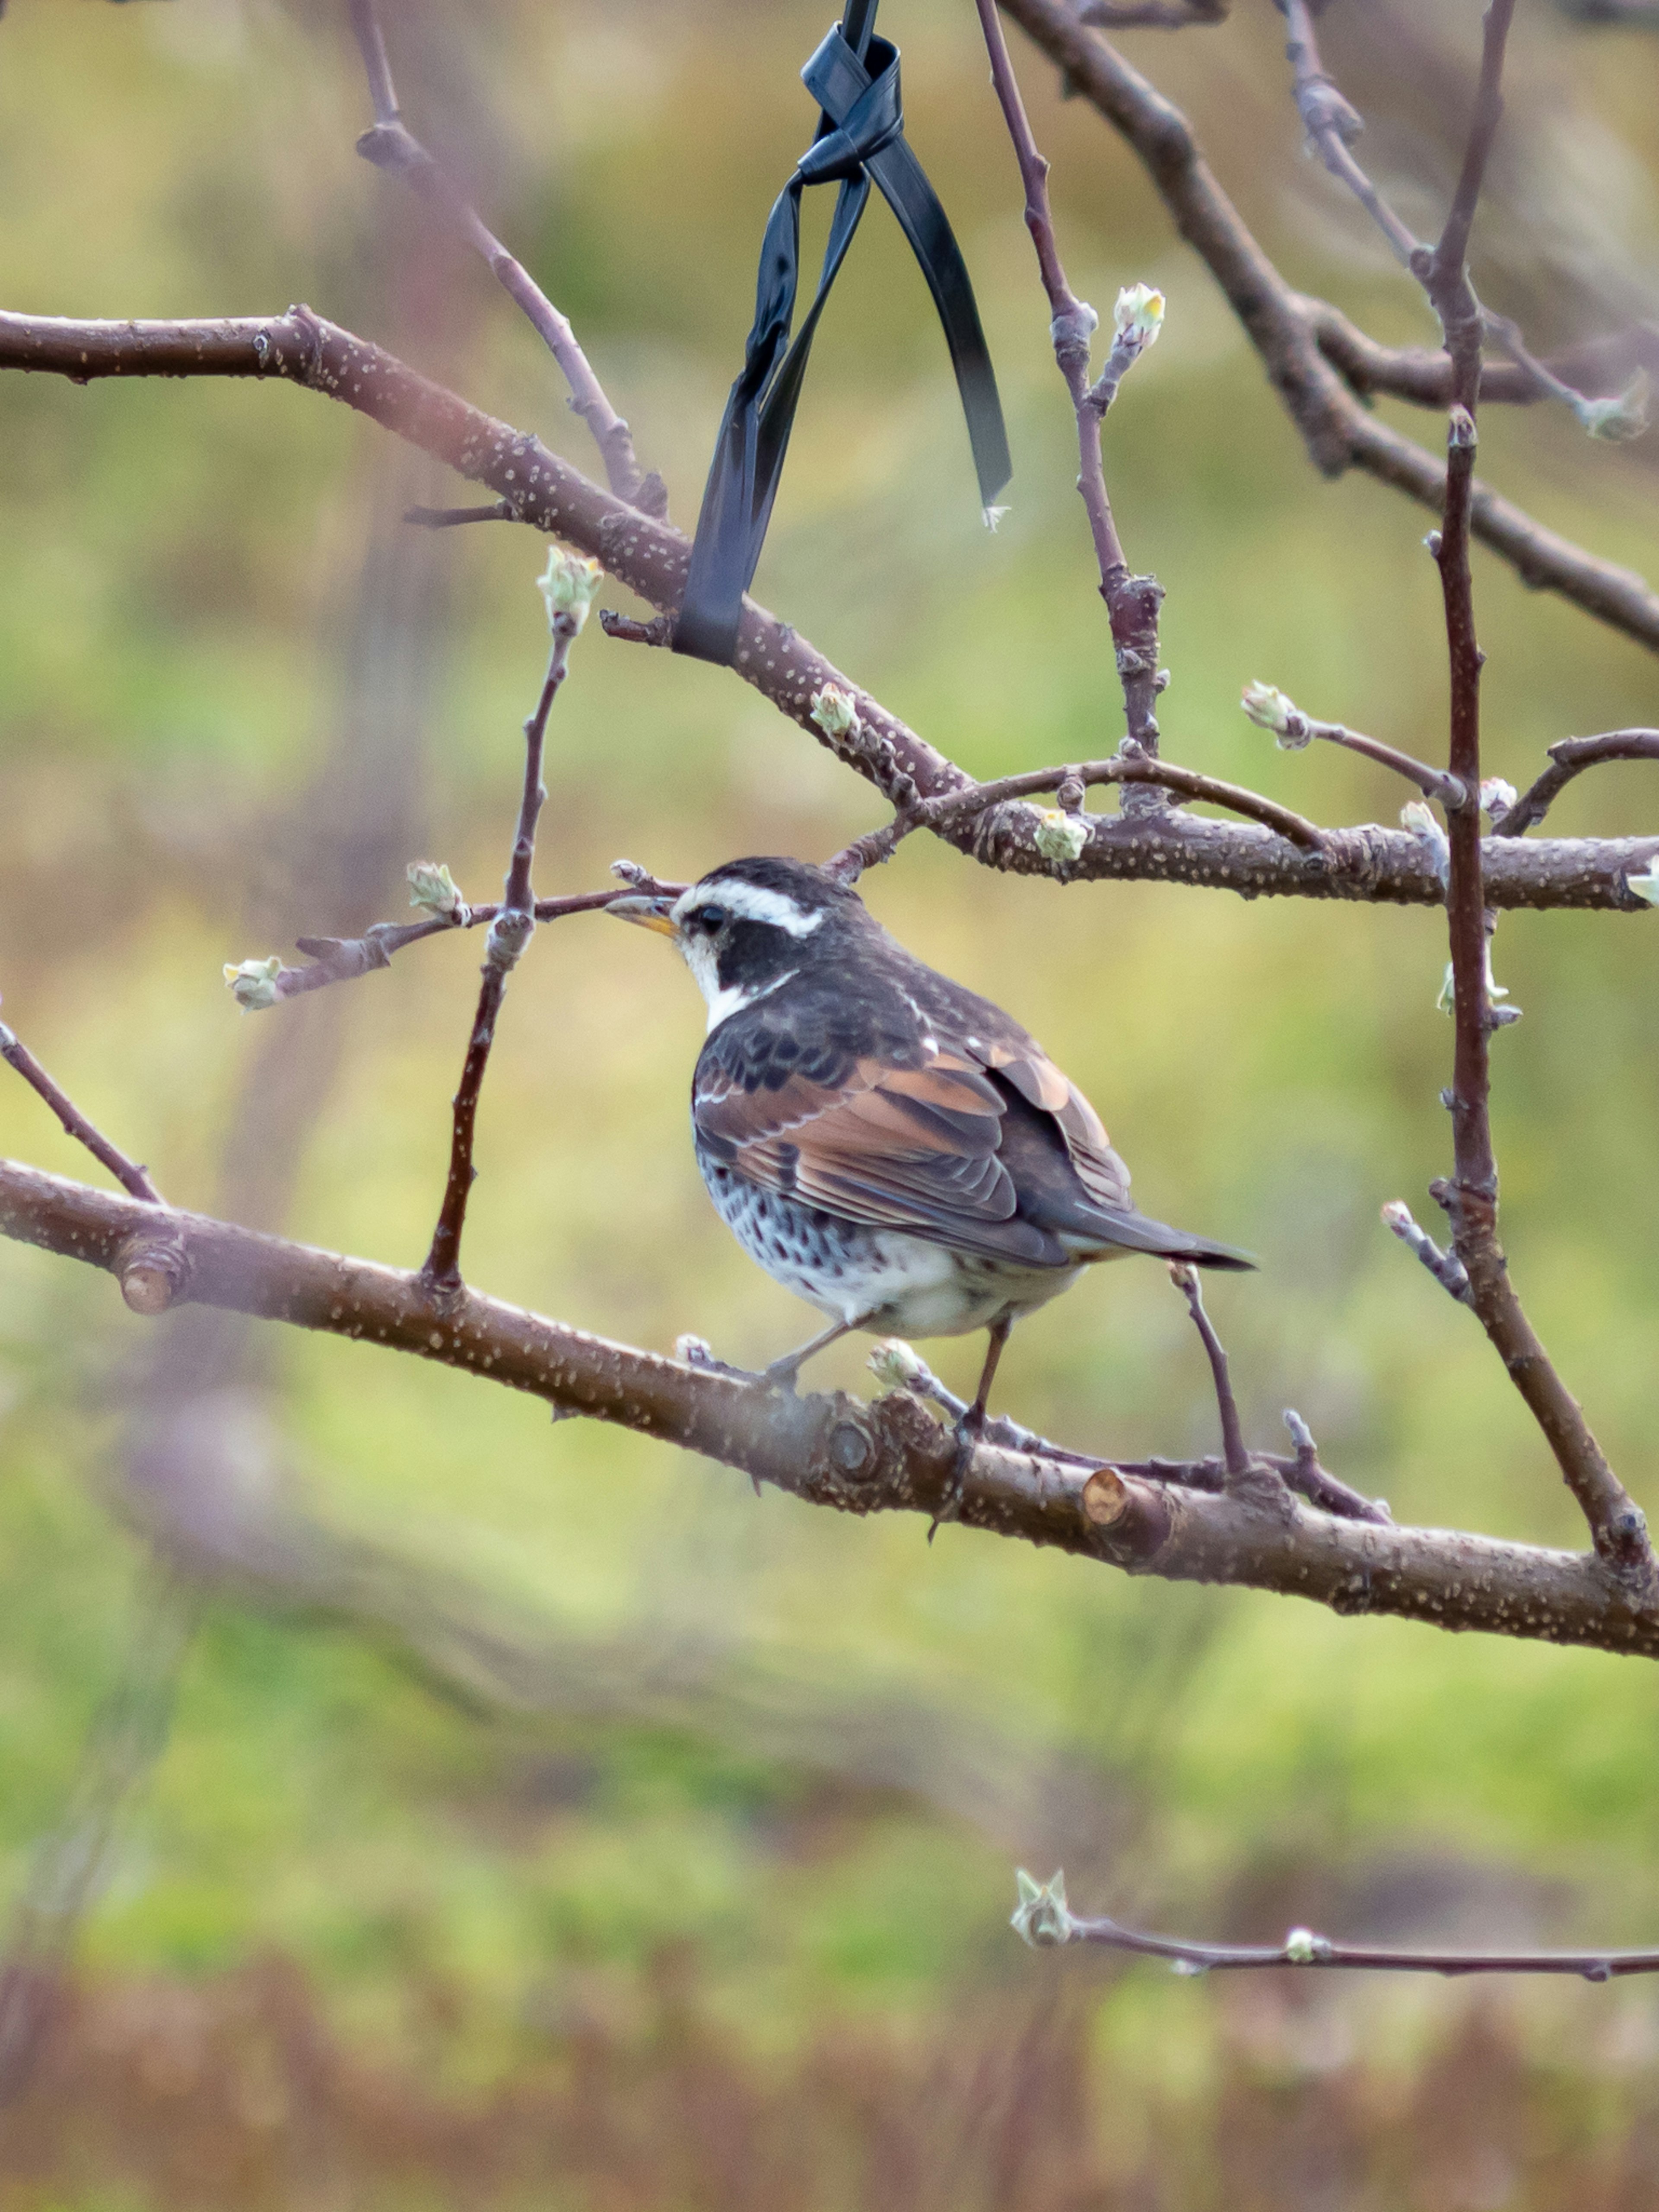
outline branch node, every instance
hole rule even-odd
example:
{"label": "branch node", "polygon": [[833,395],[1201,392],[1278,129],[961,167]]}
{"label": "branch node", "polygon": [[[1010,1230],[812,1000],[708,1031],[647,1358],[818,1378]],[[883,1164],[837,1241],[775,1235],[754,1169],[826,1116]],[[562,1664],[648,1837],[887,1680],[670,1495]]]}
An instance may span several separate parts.
{"label": "branch node", "polygon": [[125,1303],[131,1311],[150,1317],[161,1315],[182,1298],[188,1285],[190,1272],[188,1252],[178,1231],[164,1230],[140,1232],[121,1243],[112,1263]]}

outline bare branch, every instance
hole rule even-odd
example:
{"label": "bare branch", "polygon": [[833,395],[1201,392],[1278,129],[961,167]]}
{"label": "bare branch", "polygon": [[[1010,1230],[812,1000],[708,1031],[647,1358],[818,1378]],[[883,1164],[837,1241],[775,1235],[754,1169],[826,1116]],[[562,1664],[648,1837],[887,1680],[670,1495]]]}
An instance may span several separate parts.
{"label": "bare branch", "polygon": [[547,795],[542,779],[545,729],[552,706],[567,673],[569,653],[586,611],[556,611],[549,597],[553,644],[538,703],[525,725],[526,763],[519,817],[501,908],[489,925],[479,996],[459,1085],[453,1099],[451,1156],[443,1201],[421,1277],[435,1294],[450,1295],[460,1288],[459,1252],[471,1188],[476,1176],[473,1153],[477,1106],[509,975],[527,948],[537,925],[532,879],[537,824]]}
{"label": "bare branch", "polygon": [[[418,1275],[276,1239],[196,1214],[172,1214],[183,1258],[176,1297],[414,1354],[701,1453],[810,1501],[853,1513],[903,1510],[932,1518],[960,1468],[965,1524],[1168,1578],[1252,1586],[1315,1601],[1340,1613],[1374,1612],[1473,1630],[1659,1657],[1659,1601],[1595,1558],[1466,1534],[1336,1517],[1282,1497],[1269,1508],[1247,1486],[1212,1493],[1146,1481],[1130,1471],[1082,1470],[978,1442],[963,1468],[957,1440],[902,1390],[867,1406],[842,1395],[798,1397],[608,1341],[463,1290],[437,1301]],[[17,1163],[0,1163],[0,1233],[118,1273],[126,1249],[155,1221],[154,1210],[123,1194],[97,1191]]]}
{"label": "bare branch", "polygon": [[1329,173],[1349,188],[1370,216],[1402,266],[1411,270],[1422,246],[1371,182],[1349,149],[1364,131],[1364,122],[1323,69],[1316,45],[1309,0],[1281,0],[1287,23],[1286,57],[1292,65],[1294,97],[1310,142]]}
{"label": "bare branch", "polygon": [[134,1198],[160,1207],[166,1202],[144,1168],[129,1159],[82,1114],[8,1025],[0,1021],[0,1056],[33,1089],[56,1116],[66,1133],[87,1149]]}
{"label": "bare branch", "polygon": [[[59,374],[82,383],[94,377],[226,375],[280,378],[337,400],[509,500],[525,520],[598,556],[615,578],[667,612],[678,605],[689,545],[682,535],[606,493],[540,443],[421,377],[395,357],[300,307],[282,317],[119,324],[0,313],[0,368]],[[1444,894],[1416,838],[1377,825],[1325,830],[1323,849],[1314,853],[1255,824],[1221,824],[1175,810],[1138,819],[1090,816],[1086,848],[1061,868],[1038,848],[1036,817],[1015,809],[941,833],[988,866],[1050,878],[1178,881],[1254,896],[1282,896],[1437,905]],[[736,672],[811,737],[891,799],[908,785],[925,797],[973,788],[966,774],[850,680],[792,626],[746,601]],[[1650,911],[1626,889],[1627,873],[1647,867],[1659,838],[1488,841],[1484,878],[1490,906]],[[812,702],[833,684],[854,700],[864,738],[856,746],[831,740],[812,720]]]}
{"label": "bare branch", "polygon": [[[999,0],[1065,75],[1066,82],[1117,129],[1144,164],[1186,241],[1200,254],[1233,307],[1320,470],[1333,476],[1357,465],[1438,514],[1445,500],[1443,464],[1364,409],[1321,350],[1314,308],[1289,286],[1249,231],[1205,163],[1185,117],[1104,41],[1085,27],[1063,0]],[[1651,647],[1659,648],[1659,596],[1641,576],[1594,557],[1477,483],[1472,489],[1471,528],[1478,538],[1511,563],[1524,583],[1551,590]]]}
{"label": "bare branch", "polygon": [[1594,736],[1561,739],[1547,749],[1554,765],[1542,773],[1496,825],[1496,835],[1516,837],[1543,818],[1549,807],[1566,785],[1589,767],[1612,761],[1659,759],[1659,730],[1628,729]]}
{"label": "bare branch", "polygon": [[[1648,1586],[1656,1576],[1644,1517],[1612,1469],[1581,1411],[1552,1364],[1515,1291],[1497,1236],[1498,1181],[1490,1122],[1490,1038],[1496,1024],[1488,987],[1488,921],[1478,805],[1448,809],[1449,866],[1447,903],[1456,1030],[1450,1098],[1455,1164],[1453,1180],[1433,1189],[1452,1221],[1454,1252],[1468,1274],[1468,1300],[1549,1443],[1605,1561]],[[1422,278],[1443,327],[1453,371],[1443,523],[1434,550],[1442,580],[1450,671],[1450,771],[1472,795],[1480,784],[1480,681],[1483,659],[1476,635],[1469,555],[1483,322],[1466,270],[1468,244],[1487,161],[1502,112],[1501,76],[1514,0],[1488,0],[1480,75],[1460,179],[1443,232]]]}
{"label": "bare branch", "polygon": [[586,423],[605,463],[607,481],[616,495],[653,515],[666,515],[666,490],[659,474],[641,472],[628,424],[612,408],[568,322],[482,221],[426,147],[410,133],[402,118],[374,0],[347,0],[351,24],[364,64],[376,121],[357,141],[358,154],[375,166],[404,177],[428,204],[436,208],[486,264],[551,352],[570,389],[569,405]]}
{"label": "bare branch", "polygon": [[1168,1264],[1171,1280],[1184,1297],[1212,1369],[1222,1434],[1224,1466],[1230,1485],[1249,1477],[1251,1465],[1230,1378],[1227,1355],[1205,1309],[1197,1273],[1191,1267],[1173,1261]]}
{"label": "bare branch", "polygon": [[1079,21],[1097,27],[1114,29],[1147,27],[1172,30],[1194,26],[1218,24],[1226,20],[1230,0],[1085,0],[1079,10]]}
{"label": "bare branch", "polygon": [[487,521],[521,520],[509,502],[502,499],[486,506],[454,507],[443,508],[416,506],[405,509],[402,519],[406,525],[429,529],[446,529]]}

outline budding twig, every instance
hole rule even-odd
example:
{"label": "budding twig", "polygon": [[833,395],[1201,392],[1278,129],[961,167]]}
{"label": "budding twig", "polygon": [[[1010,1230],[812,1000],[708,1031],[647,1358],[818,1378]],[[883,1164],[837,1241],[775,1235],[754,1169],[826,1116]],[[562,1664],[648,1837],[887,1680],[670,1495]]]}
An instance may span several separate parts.
{"label": "budding twig", "polygon": [[1282,691],[1256,681],[1245,687],[1240,704],[1251,721],[1273,733],[1280,750],[1300,750],[1316,739],[1328,742],[1370,759],[1414,784],[1428,798],[1437,799],[1449,809],[1465,805],[1468,794],[1460,779],[1418,760],[1386,744],[1335,723],[1317,720],[1304,713]]}
{"label": "budding twig", "polygon": [[1176,1973],[1191,1978],[1215,1971],[1285,1967],[1425,1972],[1446,1976],[1535,1973],[1572,1976],[1595,1983],[1659,1972],[1659,1950],[1511,1953],[1407,1950],[1340,1943],[1306,1928],[1291,1929],[1279,1945],[1210,1944],[1133,1930],[1107,1917],[1078,1917],[1069,1911],[1062,1872],[1042,1885],[1023,1869],[1017,1875],[1018,1902],[1011,1923],[1024,1941],[1038,1948],[1082,1942],[1166,1960]]}
{"label": "budding twig", "polygon": [[995,88],[1025,191],[1025,215],[1050,313],[1054,358],[1073,403],[1079,453],[1079,489],[1087,513],[1099,571],[1099,588],[1108,611],[1125,705],[1127,748],[1146,759],[1156,757],[1159,732],[1152,708],[1159,688],[1158,614],[1164,594],[1156,577],[1131,575],[1115,524],[1105,480],[1102,449],[1102,421],[1128,367],[1156,338],[1164,312],[1163,297],[1142,284],[1120,293],[1115,319],[1115,343],[1105,371],[1096,384],[1090,383],[1091,339],[1099,320],[1093,307],[1073,294],[1058,252],[1047,183],[1049,165],[1036,147],[1004,40],[997,0],[975,0]]}

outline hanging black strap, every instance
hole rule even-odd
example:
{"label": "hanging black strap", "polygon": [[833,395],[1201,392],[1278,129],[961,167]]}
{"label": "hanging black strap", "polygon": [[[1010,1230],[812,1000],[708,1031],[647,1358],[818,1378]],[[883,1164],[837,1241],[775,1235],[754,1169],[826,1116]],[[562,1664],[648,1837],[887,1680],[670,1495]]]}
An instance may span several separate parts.
{"label": "hanging black strap", "polygon": [[[928,283],[945,336],[970,438],[982,507],[991,507],[1012,471],[996,382],[967,270],[943,208],[903,135],[898,51],[889,41],[870,36],[877,0],[848,0],[842,25],[830,32],[800,74],[822,111],[817,136],[770,212],[760,253],[755,319],[747,340],[744,368],[732,388],[711,465],[672,642],[677,652],[727,665],[735,651],[742,598],[754,574],[767,531],[817,324],[875,183],[894,211]],[[798,282],[800,198],[806,185],[835,181],[840,185],[815,298],[791,343]]]}

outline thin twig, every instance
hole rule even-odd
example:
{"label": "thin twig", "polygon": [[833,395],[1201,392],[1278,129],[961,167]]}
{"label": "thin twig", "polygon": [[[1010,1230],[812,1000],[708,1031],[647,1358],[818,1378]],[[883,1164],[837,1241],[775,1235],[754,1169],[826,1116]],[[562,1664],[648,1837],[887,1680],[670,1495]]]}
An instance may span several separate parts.
{"label": "thin twig", "polygon": [[[1488,923],[1478,809],[1468,805],[1449,811],[1448,929],[1453,974],[1455,1041],[1450,1096],[1455,1165],[1452,1181],[1434,1187],[1453,1226],[1453,1249],[1468,1274],[1470,1303],[1542,1431],[1586,1519],[1598,1554],[1609,1566],[1646,1582],[1656,1571],[1644,1517],[1612,1469],[1578,1407],[1552,1364],[1515,1291],[1497,1236],[1498,1180],[1490,1121],[1490,1037],[1495,1024],[1488,987]],[[1442,579],[1450,674],[1449,769],[1470,793],[1479,790],[1481,771],[1480,690],[1482,659],[1476,634],[1469,553],[1483,324],[1466,269],[1468,240],[1488,158],[1502,113],[1501,78],[1514,0],[1488,0],[1480,74],[1460,178],[1441,239],[1422,277],[1443,328],[1453,371],[1444,514],[1435,555]]]}
{"label": "thin twig", "polygon": [[368,79],[376,123],[356,141],[359,154],[375,166],[404,177],[428,204],[437,208],[480,256],[551,352],[569,386],[571,408],[583,417],[599,450],[612,493],[646,513],[664,517],[668,510],[665,488],[659,474],[641,472],[628,424],[611,406],[569,323],[487,227],[426,147],[410,131],[401,115],[374,0],[348,0],[350,21]]}
{"label": "thin twig", "polygon": [[444,1199],[421,1278],[436,1292],[447,1296],[460,1289],[459,1252],[471,1188],[476,1176],[473,1156],[477,1105],[508,977],[526,948],[537,925],[532,880],[537,822],[547,795],[541,777],[548,715],[567,672],[570,647],[580,627],[580,617],[557,612],[551,617],[553,643],[538,705],[525,725],[526,765],[519,817],[501,908],[489,925],[479,997],[459,1085],[454,1097],[451,1156]]}
{"label": "thin twig", "polygon": [[1307,135],[1327,171],[1350,189],[1372,218],[1402,266],[1411,270],[1423,247],[1414,234],[1401,222],[1349,150],[1364,130],[1364,122],[1324,70],[1317,48],[1308,0],[1282,0],[1287,24],[1286,57],[1292,65],[1294,97]]}
{"label": "thin twig", "polygon": [[1381,741],[1335,723],[1315,720],[1272,687],[1252,684],[1243,695],[1244,712],[1260,726],[1272,730],[1281,749],[1297,750],[1316,739],[1328,742],[1372,760],[1414,784],[1428,798],[1437,799],[1449,809],[1464,805],[1468,795],[1461,781]]}
{"label": "thin twig", "polygon": [[1079,459],[1079,489],[1088,515],[1098,567],[1100,592],[1108,611],[1125,705],[1127,746],[1147,759],[1157,757],[1159,732],[1153,708],[1158,688],[1158,616],[1164,593],[1155,577],[1131,575],[1116,526],[1105,481],[1102,448],[1103,420],[1123,374],[1147,340],[1120,331],[1106,368],[1097,383],[1090,383],[1091,338],[1098,319],[1093,308],[1073,294],[1059,256],[1048,188],[1048,163],[1036,147],[1004,40],[996,0],[975,0],[993,78],[1024,188],[1024,216],[1050,311],[1050,329],[1055,359],[1074,407]]}
{"label": "thin twig", "polygon": [[611,610],[600,609],[599,618],[603,633],[612,639],[665,648],[672,643],[674,617],[665,612],[645,621]]}
{"label": "thin twig", "polygon": [[1449,1978],[1491,1974],[1544,1974],[1571,1976],[1595,1983],[1659,1972],[1659,1950],[1543,1952],[1418,1951],[1340,1943],[1306,1928],[1292,1929],[1279,1946],[1212,1944],[1133,1930],[1107,1917],[1078,1917],[1067,1907],[1063,1875],[1057,1873],[1048,1885],[1040,1885],[1022,1870],[1019,1878],[1020,1903],[1012,1923],[1027,1942],[1040,1948],[1087,1942],[1131,1954],[1165,1960],[1178,1974],[1195,1976],[1218,1971],[1275,1968],[1363,1970],[1430,1973]]}
{"label": "thin twig", "polygon": [[1565,786],[1591,766],[1613,761],[1659,759],[1659,730],[1634,728],[1592,736],[1562,739],[1547,748],[1554,765],[1544,771],[1495,825],[1495,835],[1516,837],[1540,821]]}
{"label": "thin twig", "polygon": [[1393,1200],[1383,1206],[1380,1214],[1385,1224],[1409,1249],[1453,1298],[1465,1304],[1473,1304],[1468,1270],[1455,1253],[1443,1251],[1415,1220],[1405,1202]]}
{"label": "thin twig", "polygon": [[1236,1399],[1230,1381],[1227,1355],[1205,1310],[1197,1273],[1192,1267],[1178,1262],[1170,1262],[1170,1276],[1185,1298],[1211,1365],[1222,1433],[1224,1463],[1229,1482],[1249,1478],[1252,1461],[1244,1441]]}
{"label": "thin twig", "polygon": [[1079,20],[1093,27],[1111,29],[1146,27],[1173,30],[1189,27],[1219,24],[1226,20],[1230,0],[1086,0],[1079,11]]}
{"label": "thin twig", "polygon": [[404,510],[402,519],[405,525],[429,529],[444,529],[488,521],[522,520],[508,501],[502,499],[486,506],[439,507],[413,506]]}
{"label": "thin twig", "polygon": [[58,1118],[66,1133],[87,1149],[133,1197],[161,1207],[166,1202],[144,1168],[129,1159],[81,1112],[10,1028],[0,1021],[0,1056],[34,1090]]}
{"label": "thin twig", "polygon": [[[964,823],[981,820],[999,805],[1075,782],[1080,787],[1108,785],[1155,787],[1186,799],[1216,805],[1261,824],[1305,852],[1323,853],[1329,833],[1294,811],[1249,790],[1162,760],[1152,761],[1119,755],[1105,760],[1028,771],[917,802],[898,811],[890,823],[854,841],[824,864],[829,870],[851,880],[866,868],[886,862],[902,841],[919,830],[957,834]],[[1073,818],[1086,825],[1099,819],[1075,812]]]}

